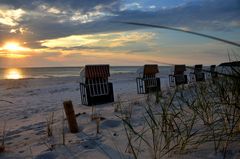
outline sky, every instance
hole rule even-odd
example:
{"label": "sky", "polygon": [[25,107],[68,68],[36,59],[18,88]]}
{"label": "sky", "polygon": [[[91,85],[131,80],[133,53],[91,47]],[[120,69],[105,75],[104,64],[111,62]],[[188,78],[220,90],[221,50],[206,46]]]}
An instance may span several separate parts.
{"label": "sky", "polygon": [[188,65],[201,64],[207,65],[212,64],[218,64],[229,60],[240,59],[240,49],[236,46],[198,36],[169,30],[124,24],[119,22],[134,22],[158,25],[161,25],[193,31],[214,36],[235,42],[240,43],[240,0],[0,0],[0,67],[44,67],[67,66],[82,66],[86,64],[100,64],[107,63],[111,65],[142,65],[148,63],[156,63],[160,65],[167,63],[172,64],[186,64]]}

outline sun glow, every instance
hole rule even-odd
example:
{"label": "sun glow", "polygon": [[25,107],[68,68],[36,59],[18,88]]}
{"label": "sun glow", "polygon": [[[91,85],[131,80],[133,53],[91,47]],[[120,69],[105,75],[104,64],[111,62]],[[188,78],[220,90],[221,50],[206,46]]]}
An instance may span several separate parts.
{"label": "sun glow", "polygon": [[20,45],[19,43],[15,42],[9,42],[5,44],[2,48],[3,50],[14,51],[24,51],[28,50],[28,49],[21,46]]}
{"label": "sun glow", "polygon": [[21,70],[19,69],[17,69],[13,68],[15,69],[10,69],[6,70],[5,74],[5,78],[8,79],[19,79],[23,78],[23,75]]}
{"label": "sun glow", "polygon": [[3,57],[13,59],[18,59],[28,57],[29,55],[18,54],[8,53],[7,54],[1,55],[0,56],[1,57]]}

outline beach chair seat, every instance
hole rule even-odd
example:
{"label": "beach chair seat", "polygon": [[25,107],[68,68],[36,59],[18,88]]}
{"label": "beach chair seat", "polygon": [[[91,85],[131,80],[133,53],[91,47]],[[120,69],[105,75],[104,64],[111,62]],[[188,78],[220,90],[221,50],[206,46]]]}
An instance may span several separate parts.
{"label": "beach chair seat", "polygon": [[180,85],[187,84],[188,82],[187,75],[184,74],[184,73],[186,70],[186,66],[184,65],[175,65],[174,68],[174,73],[169,75],[169,83],[171,87]]}
{"label": "beach chair seat", "polygon": [[112,102],[114,101],[113,87],[112,83],[108,82],[108,78],[110,75],[109,69],[109,65],[86,65],[84,69],[81,72],[82,82],[80,82],[80,90],[81,100],[83,105],[87,105],[89,106],[101,104]]}
{"label": "beach chair seat", "polygon": [[205,74],[203,73],[196,73],[195,76],[197,82],[200,81],[205,81]]}
{"label": "beach chair seat", "polygon": [[157,78],[155,74],[159,72],[158,67],[158,65],[144,65],[144,67],[139,69],[138,71],[139,77],[136,78],[137,88],[138,95],[139,94],[145,94],[153,92],[161,91],[161,89],[160,78]]}
{"label": "beach chair seat", "polygon": [[196,80],[196,82],[205,81],[205,75],[202,69],[203,65],[201,64],[197,65],[195,65],[194,68],[194,72],[190,72],[190,76],[191,82],[195,82]]}
{"label": "beach chair seat", "polygon": [[187,75],[175,75],[175,81],[176,85],[187,84]]}

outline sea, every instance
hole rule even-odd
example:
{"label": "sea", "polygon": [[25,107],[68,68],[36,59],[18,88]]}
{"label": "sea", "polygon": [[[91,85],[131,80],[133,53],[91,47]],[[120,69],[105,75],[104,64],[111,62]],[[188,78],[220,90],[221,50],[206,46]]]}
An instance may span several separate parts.
{"label": "sea", "polygon": [[[0,79],[18,79],[37,78],[42,78],[61,77],[76,76],[80,76],[80,72],[83,67],[36,67],[34,68],[0,68]],[[111,67],[110,68],[110,72],[111,74],[124,73],[136,73],[139,68],[143,66],[113,66]],[[168,74],[171,68],[168,66],[160,66],[159,69],[160,69],[160,73],[166,75]]]}

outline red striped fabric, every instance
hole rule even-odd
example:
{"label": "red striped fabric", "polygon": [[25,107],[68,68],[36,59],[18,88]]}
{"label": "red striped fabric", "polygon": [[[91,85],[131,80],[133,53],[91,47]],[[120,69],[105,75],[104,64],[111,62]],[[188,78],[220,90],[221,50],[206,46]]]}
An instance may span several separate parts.
{"label": "red striped fabric", "polygon": [[86,65],[85,68],[85,77],[88,78],[94,78],[101,77],[106,78],[110,76],[109,65]]}
{"label": "red striped fabric", "polygon": [[144,65],[144,75],[156,75],[154,74],[159,73],[158,66],[158,65],[151,64],[151,66],[149,63],[148,65]]}
{"label": "red striped fabric", "polygon": [[186,65],[175,65],[174,75],[177,75],[185,73],[183,72],[186,71]]}

